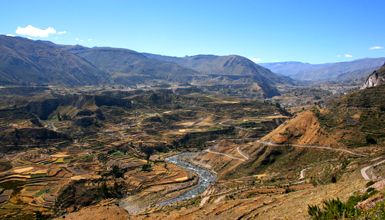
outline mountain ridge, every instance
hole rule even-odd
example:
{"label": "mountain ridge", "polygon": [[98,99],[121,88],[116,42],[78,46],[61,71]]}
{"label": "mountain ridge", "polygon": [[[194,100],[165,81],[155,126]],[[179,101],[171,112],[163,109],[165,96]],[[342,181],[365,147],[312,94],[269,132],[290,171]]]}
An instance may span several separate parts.
{"label": "mountain ridge", "polygon": [[331,63],[317,64],[313,64],[294,61],[285,62],[267,63],[261,63],[261,65],[273,71],[292,78],[297,80],[314,81],[354,81],[359,82],[365,78],[366,78],[367,74],[375,70],[381,66],[385,61],[385,57],[378,58],[366,58],[350,61]]}
{"label": "mountain ridge", "polygon": [[220,76],[226,77],[232,79],[242,80],[247,82],[254,81],[258,82],[258,86],[262,88],[263,91],[268,91],[268,97],[279,95],[279,91],[274,87],[278,84],[295,84],[293,79],[274,73],[268,69],[263,67],[244,57],[237,55],[215,56],[217,55],[199,55],[180,57],[164,56],[155,54],[143,53],[146,57],[175,63],[184,67],[193,69],[204,74],[211,77]]}
{"label": "mountain ridge", "polygon": [[108,78],[106,74],[87,61],[63,50],[53,44],[41,41],[33,41],[25,38],[17,37],[8,37],[0,35],[0,82],[5,85],[10,84],[25,84],[29,85],[38,84],[59,84],[69,86],[78,86],[104,83]]}
{"label": "mountain ridge", "polygon": [[171,80],[169,81],[186,82],[191,81],[193,76],[199,74],[195,71],[181,67],[173,63],[165,62],[149,59],[140,53],[128,49],[105,47],[95,47],[91,48],[81,47],[70,47],[66,50],[83,58],[92,63],[100,69],[109,73],[110,73],[115,82],[118,83],[131,84],[144,82],[138,78],[139,73],[144,78],[150,79]]}
{"label": "mountain ridge", "polygon": [[79,45],[61,45],[48,41],[34,40],[18,37],[1,36],[0,47],[1,51],[0,62],[0,83],[6,85],[18,84],[27,85],[53,85],[76,86],[108,84],[133,85],[148,83],[160,83],[164,82],[191,83],[201,86],[217,86],[231,89],[231,84],[241,88],[243,84],[249,89],[254,89],[264,97],[272,97],[280,94],[275,84],[286,83],[293,83],[293,79],[276,74],[244,57],[237,55],[222,56],[210,55],[199,55],[186,58],[175,58],[158,55],[150,55],[123,48],[101,47],[90,48]]}

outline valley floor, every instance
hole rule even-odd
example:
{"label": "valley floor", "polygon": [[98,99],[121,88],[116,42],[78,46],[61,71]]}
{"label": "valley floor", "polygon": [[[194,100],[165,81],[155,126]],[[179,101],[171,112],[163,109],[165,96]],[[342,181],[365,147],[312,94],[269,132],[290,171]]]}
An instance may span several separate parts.
{"label": "valley floor", "polygon": [[[63,219],[208,219],[308,219],[308,205],[319,205],[325,200],[338,197],[345,202],[354,193],[366,192],[369,183],[375,183],[376,190],[381,191],[379,184],[385,176],[384,152],[380,144],[352,147],[348,147],[334,138],[341,133],[327,133],[315,110],[303,110],[293,116],[283,108],[270,102],[220,96],[184,88],[179,90],[87,91],[59,91],[20,98],[20,104],[0,103],[4,107],[0,111],[0,139],[2,143],[0,165],[0,216],[5,219],[36,219],[40,217]],[[23,106],[27,98],[29,103]]]}

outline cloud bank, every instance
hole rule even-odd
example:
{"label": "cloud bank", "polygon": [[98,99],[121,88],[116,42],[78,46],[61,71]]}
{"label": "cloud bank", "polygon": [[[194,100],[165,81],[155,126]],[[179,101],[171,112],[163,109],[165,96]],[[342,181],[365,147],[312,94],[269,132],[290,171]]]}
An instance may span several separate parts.
{"label": "cloud bank", "polygon": [[368,49],[370,50],[380,50],[384,48],[381,46],[373,46]]}
{"label": "cloud bank", "polygon": [[43,38],[48,37],[51,35],[59,35],[66,34],[66,31],[56,31],[55,28],[51,27],[48,27],[45,29],[38,28],[31,25],[28,25],[24,27],[17,27],[16,32],[16,34],[32,37],[41,37]]}

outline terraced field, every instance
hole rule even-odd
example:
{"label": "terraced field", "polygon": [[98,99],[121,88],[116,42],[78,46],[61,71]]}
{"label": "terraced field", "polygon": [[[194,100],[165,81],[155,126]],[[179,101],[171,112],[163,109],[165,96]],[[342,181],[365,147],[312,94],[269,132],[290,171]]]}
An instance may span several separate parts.
{"label": "terraced field", "polygon": [[269,102],[221,96],[185,88],[149,90],[61,90],[56,88],[46,92],[18,98],[19,102],[10,104],[6,99],[1,100],[0,119],[2,126],[0,130],[1,149],[0,172],[0,216],[5,219],[65,218],[70,219],[108,218],[117,219],[197,219],[207,216],[211,219],[262,219],[275,217],[278,211],[284,219],[307,218],[307,205],[319,204],[325,199],[336,197],[347,199],[351,194],[365,190],[368,182],[383,179],[383,163],[378,163],[385,151],[377,144],[353,148],[338,141],[325,125],[334,121],[325,120],[329,110],[313,108],[292,115],[278,105]]}
{"label": "terraced field", "polygon": [[201,181],[197,174],[167,162],[165,158],[182,151],[201,152],[213,141],[224,138],[259,137],[268,132],[287,119],[285,111],[269,103],[225,97],[221,97],[203,93],[192,93],[185,89],[164,90],[102,91],[53,90],[51,93],[35,94],[20,99],[20,103],[10,106],[5,100],[2,106],[0,121],[4,126],[0,132],[2,143],[0,150],[4,155],[0,162],[0,190],[0,216],[7,218],[33,218],[37,216],[56,216],[75,211],[103,200],[112,198],[118,203],[135,204],[126,209],[136,213],[141,213],[163,201],[170,201],[196,187]]}

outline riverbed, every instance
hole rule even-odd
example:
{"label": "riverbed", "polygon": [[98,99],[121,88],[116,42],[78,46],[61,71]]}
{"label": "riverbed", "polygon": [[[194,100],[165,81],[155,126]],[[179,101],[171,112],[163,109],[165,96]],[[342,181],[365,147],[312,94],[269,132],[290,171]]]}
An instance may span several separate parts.
{"label": "riverbed", "polygon": [[168,163],[173,163],[181,168],[191,172],[198,176],[198,180],[197,184],[190,189],[186,191],[175,197],[162,201],[158,202],[154,204],[143,204],[135,202],[136,198],[135,196],[127,197],[123,199],[119,202],[120,206],[127,210],[131,214],[138,214],[142,212],[151,206],[160,207],[165,206],[181,201],[190,199],[200,195],[202,193],[211,185],[215,183],[216,179],[216,174],[208,169],[204,168],[189,162],[189,159],[193,158],[197,154],[195,153],[184,152],[167,158],[164,160]]}
{"label": "riverbed", "polygon": [[209,170],[188,162],[188,159],[194,157],[195,153],[182,153],[166,158],[166,162],[172,163],[182,168],[194,173],[199,177],[198,182],[196,186],[189,190],[183,193],[176,197],[163,201],[158,204],[159,206],[163,206],[171,204],[176,202],[185,200],[193,198],[199,195],[205,191],[209,186],[215,183],[216,179],[216,174]]}

